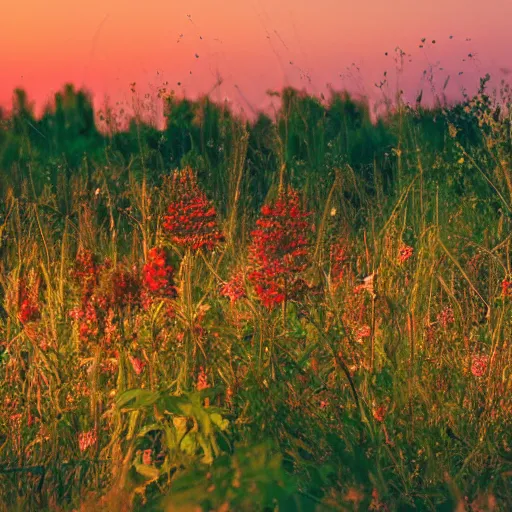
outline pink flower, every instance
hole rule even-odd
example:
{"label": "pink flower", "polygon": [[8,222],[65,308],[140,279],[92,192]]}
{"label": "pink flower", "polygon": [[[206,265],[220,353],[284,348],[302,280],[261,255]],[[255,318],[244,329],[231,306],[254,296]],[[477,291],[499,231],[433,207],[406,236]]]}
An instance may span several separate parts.
{"label": "pink flower", "polygon": [[243,280],[243,276],[241,272],[237,272],[239,273],[234,274],[231,279],[222,286],[220,290],[220,295],[226,297],[230,299],[231,304],[233,304],[242,298],[246,297],[246,292]]}
{"label": "pink flower", "polygon": [[445,328],[454,323],[455,319],[453,309],[449,306],[447,306],[438,314],[437,319],[441,325],[441,326]]}
{"label": "pink flower", "polygon": [[363,342],[365,338],[369,338],[371,335],[371,330],[370,326],[366,325],[364,325],[357,331],[356,336],[356,341],[360,343],[362,343]]}
{"label": "pink flower", "polygon": [[137,375],[139,375],[143,372],[146,365],[147,364],[137,357],[133,356],[130,356],[129,359],[134,371]]}
{"label": "pink flower", "polygon": [[478,356],[473,356],[472,362],[471,369],[472,374],[476,377],[482,377],[486,372],[489,358],[485,355]]}
{"label": "pink flower", "polygon": [[89,447],[94,445],[97,441],[97,435],[95,429],[87,432],[81,432],[78,437],[79,448],[81,452],[85,452]]}

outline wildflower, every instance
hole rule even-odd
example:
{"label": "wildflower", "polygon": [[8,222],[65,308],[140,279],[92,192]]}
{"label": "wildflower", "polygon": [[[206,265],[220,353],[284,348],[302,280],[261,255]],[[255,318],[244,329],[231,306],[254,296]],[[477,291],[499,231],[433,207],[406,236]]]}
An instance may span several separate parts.
{"label": "wildflower", "polygon": [[512,278],[510,279],[503,279],[502,284],[501,282],[502,289],[502,293],[503,297],[511,297],[512,299]]}
{"label": "wildflower", "polygon": [[370,326],[366,325],[364,325],[357,331],[356,336],[356,340],[359,344],[363,342],[365,338],[369,338],[371,335],[371,330]]}
{"label": "wildflower", "polygon": [[141,280],[136,268],[128,269],[119,266],[111,271],[112,265],[107,259],[102,265],[92,265],[90,255],[83,255],[79,258],[80,268],[75,267],[75,275],[80,277],[88,284],[84,284],[82,289],[81,304],[70,311],[69,315],[78,326],[79,339],[84,342],[99,341],[110,345],[120,340],[120,332],[117,324],[119,313],[128,307],[139,307],[142,299],[141,286]]}
{"label": "wildflower", "polygon": [[229,298],[231,303],[232,304],[238,301],[238,300],[246,297],[246,292],[243,280],[243,274],[239,272],[233,275],[231,279],[222,286],[220,290],[220,295]]}
{"label": "wildflower", "polygon": [[97,336],[99,331],[98,324],[98,318],[96,309],[91,301],[87,301],[81,308],[74,308],[69,312],[69,316],[79,324],[78,329],[80,341],[87,341]]}
{"label": "wildflower", "polygon": [[111,375],[112,374],[117,371],[118,367],[118,359],[116,358],[110,357],[101,363],[101,370],[103,374]]}
{"label": "wildflower", "polygon": [[196,251],[203,248],[213,250],[224,238],[218,227],[216,210],[204,193],[198,186],[196,177],[192,168],[188,167],[181,171],[176,171],[173,176],[173,191],[176,199],[168,206],[167,214],[164,218],[163,227],[167,232],[171,241],[177,245]]}
{"label": "wildflower", "polygon": [[484,355],[478,356],[473,356],[472,362],[471,369],[472,374],[476,377],[482,377],[486,373],[488,362],[488,356]]}
{"label": "wildflower", "polygon": [[199,391],[206,389],[210,387],[208,383],[206,370],[201,365],[196,386],[196,389]]}
{"label": "wildflower", "polygon": [[111,280],[111,298],[114,305],[123,308],[129,306],[135,306],[139,304],[140,300],[140,281],[134,269],[130,271],[122,269],[116,269],[112,275]]}
{"label": "wildflower", "polygon": [[331,247],[330,251],[331,271],[331,277],[334,282],[338,282],[342,280],[344,275],[344,269],[347,262],[348,258],[345,247],[340,244],[336,244]]}
{"label": "wildflower", "polygon": [[23,324],[36,320],[40,318],[40,312],[38,304],[33,303],[30,299],[26,298],[28,299],[24,299],[20,306],[19,317],[20,322]]}
{"label": "wildflower", "polygon": [[398,259],[400,264],[404,264],[407,260],[413,256],[414,251],[413,247],[412,247],[405,244],[403,245],[402,245],[399,251],[399,255]]}
{"label": "wildflower", "polygon": [[150,305],[154,297],[167,298],[174,298],[178,294],[173,280],[174,270],[172,266],[167,263],[167,256],[164,249],[155,247],[148,252],[148,260],[143,268],[143,288],[144,286],[142,301],[145,308]]}
{"label": "wildflower", "polygon": [[[372,500],[370,504],[368,509],[369,511],[373,511],[388,512],[389,510],[387,506],[380,500],[379,491],[375,488],[373,488],[372,493]],[[393,444],[387,441],[385,441],[389,444]]]}
{"label": "wildflower", "polygon": [[97,441],[97,435],[95,429],[87,432],[81,432],[78,437],[79,448],[81,452],[85,452],[89,447],[94,445]]}
{"label": "wildflower", "polygon": [[453,310],[450,306],[447,306],[437,315],[437,319],[441,326],[445,328],[454,323],[455,319]]}
{"label": "wildflower", "polygon": [[99,271],[99,267],[92,252],[84,249],[80,249],[77,254],[74,267],[71,271],[71,275],[77,282],[81,284],[84,295],[90,295],[97,281]]}
{"label": "wildflower", "polygon": [[383,422],[385,418],[386,414],[386,407],[382,405],[373,409],[373,416],[375,420],[379,422]]}
{"label": "wildflower", "polygon": [[264,305],[269,308],[283,302],[302,286],[303,280],[301,275],[307,268],[309,260],[310,240],[309,232],[310,226],[306,219],[311,214],[300,209],[298,193],[290,188],[285,192],[281,192],[275,202],[262,206],[261,215],[257,222],[257,227],[252,233],[252,242],[249,249],[249,256],[253,270],[248,277],[255,287],[255,291]]}
{"label": "wildflower", "polygon": [[21,323],[24,324],[39,320],[41,315],[39,301],[39,283],[37,280],[29,287],[25,281],[26,280],[21,279],[19,284],[18,293],[18,298],[19,310],[18,317]]}
{"label": "wildflower", "polygon": [[130,356],[129,359],[133,369],[136,374],[136,375],[140,375],[144,370],[146,363],[139,358],[134,356]]}

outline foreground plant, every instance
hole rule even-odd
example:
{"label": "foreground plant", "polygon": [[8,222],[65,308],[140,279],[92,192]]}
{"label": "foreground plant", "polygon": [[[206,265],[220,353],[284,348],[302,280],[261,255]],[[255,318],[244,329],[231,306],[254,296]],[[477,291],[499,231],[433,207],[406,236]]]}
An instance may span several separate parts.
{"label": "foreground plant", "polygon": [[310,262],[311,236],[312,228],[309,219],[311,213],[303,210],[300,205],[300,200],[297,191],[289,188],[280,192],[276,200],[262,207],[260,217],[256,223],[256,229],[251,232],[252,242],[249,248],[249,260],[252,270],[248,276],[249,281],[253,283],[256,294],[264,305],[269,309],[299,296],[305,287],[305,272]]}

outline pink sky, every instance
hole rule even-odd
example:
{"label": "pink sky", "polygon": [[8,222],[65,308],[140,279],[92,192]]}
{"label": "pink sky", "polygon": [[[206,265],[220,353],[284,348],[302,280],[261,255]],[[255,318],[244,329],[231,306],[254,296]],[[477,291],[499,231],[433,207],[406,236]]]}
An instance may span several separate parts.
{"label": "pink sky", "polygon": [[[39,107],[66,82],[86,87],[94,93],[96,105],[100,105],[107,93],[113,101],[131,102],[130,82],[137,82],[137,91],[142,95],[168,83],[167,88],[192,96],[210,90],[220,75],[224,83],[211,95],[215,99],[230,98],[235,104],[247,106],[242,96],[257,108],[267,105],[266,90],[291,85],[319,92],[325,90],[327,82],[337,89],[345,88],[375,96],[378,92],[373,84],[381,80],[384,71],[394,78],[394,50],[398,45],[409,54],[401,84],[411,100],[421,85],[422,70],[433,64],[438,87],[450,75],[447,93],[452,98],[457,96],[461,85],[473,85],[488,71],[496,78],[505,78],[506,69],[512,68],[511,0],[424,0],[318,0],[314,1],[298,0],[90,0],[81,3],[59,0],[27,0],[23,2],[6,1],[0,15],[0,105],[10,105],[13,88],[22,86]],[[423,48],[418,48],[424,36],[427,40]]]}

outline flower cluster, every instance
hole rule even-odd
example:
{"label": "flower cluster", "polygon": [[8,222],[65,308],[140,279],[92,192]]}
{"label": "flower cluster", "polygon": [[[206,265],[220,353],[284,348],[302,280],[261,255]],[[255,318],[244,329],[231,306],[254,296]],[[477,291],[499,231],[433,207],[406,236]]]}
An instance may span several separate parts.
{"label": "flower cluster", "polygon": [[130,356],[129,359],[133,369],[136,375],[141,375],[144,370],[146,363],[139,358],[135,356]]}
{"label": "flower cluster", "polygon": [[136,268],[128,269],[121,267],[112,268],[111,262],[108,258],[100,265],[96,263],[93,255],[85,251],[79,251],[71,274],[75,279],[81,290],[81,296],[80,305],[70,312],[70,317],[78,323],[78,329],[80,340],[86,342],[97,340],[101,336],[104,342],[110,345],[120,337],[115,319],[126,308],[138,307],[141,302],[141,280]]}
{"label": "flower cluster", "polygon": [[196,251],[203,248],[213,250],[224,238],[218,226],[216,210],[203,191],[199,188],[195,174],[191,168],[188,167],[181,171],[176,171],[173,176],[173,200],[167,210],[167,214],[164,218],[163,226],[173,244]]}
{"label": "flower cluster", "polygon": [[71,271],[71,277],[82,285],[83,292],[84,296],[91,293],[97,281],[98,275],[100,269],[92,252],[82,248],[78,252],[76,258],[74,267]]}
{"label": "flower cluster", "polygon": [[88,448],[96,444],[97,440],[97,435],[95,430],[91,430],[91,431],[79,433],[78,438],[79,448],[81,452],[85,452]]}
{"label": "flower cluster", "polygon": [[168,264],[166,253],[164,249],[155,247],[149,251],[147,261],[143,268],[143,285],[146,297],[145,302],[150,302],[152,297],[167,298],[174,298],[178,294],[174,282],[174,270],[172,266]]}
{"label": "flower cluster", "polygon": [[18,315],[19,321],[23,324],[39,320],[41,315],[39,300],[39,282],[37,281],[30,286],[21,278],[18,288],[18,307],[19,311]]}
{"label": "flower cluster", "polygon": [[399,250],[399,254],[398,259],[399,263],[402,264],[404,263],[413,256],[414,251],[413,247],[403,244]]}
{"label": "flower cluster", "polygon": [[344,276],[346,264],[348,260],[347,252],[345,246],[339,243],[338,243],[331,246],[330,252],[331,274],[331,278],[334,284],[341,282]]}
{"label": "flower cluster", "polygon": [[70,311],[69,316],[74,320],[79,323],[79,336],[81,341],[87,341],[97,336],[99,332],[98,321],[98,316],[95,308],[92,302],[86,302],[80,308],[76,308]]}
{"label": "flower cluster", "polygon": [[455,318],[453,308],[449,306],[447,306],[437,315],[437,319],[440,324],[444,329],[455,322]]}
{"label": "flower cluster", "polygon": [[365,339],[371,337],[371,330],[370,326],[366,325],[365,325],[358,329],[356,333],[356,341],[359,343],[363,343]]}
{"label": "flower cluster", "polygon": [[243,278],[243,274],[239,272],[233,275],[231,279],[222,286],[220,290],[220,295],[224,297],[229,297],[231,304],[233,304],[239,300],[246,297],[246,291]]}
{"label": "flower cluster", "polygon": [[264,305],[269,308],[281,303],[291,297],[302,288],[304,283],[301,276],[308,266],[310,253],[310,238],[309,234],[311,227],[306,219],[310,216],[310,212],[305,212],[300,208],[298,192],[290,188],[280,193],[276,201],[262,207],[260,217],[257,221],[257,227],[252,233],[252,242],[249,248],[249,257],[253,270],[248,277],[254,285],[256,293]]}
{"label": "flower cluster", "polygon": [[482,377],[486,372],[489,358],[485,355],[478,355],[473,357],[471,367],[471,373],[476,377]]}

